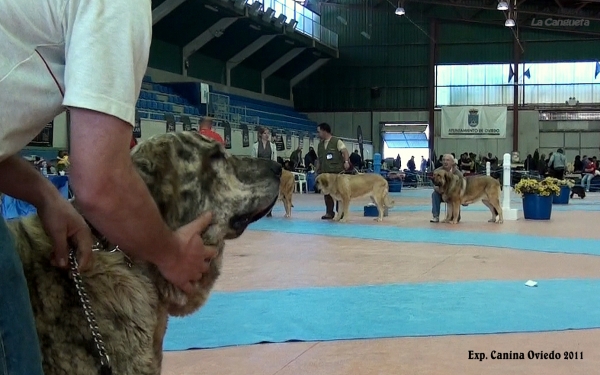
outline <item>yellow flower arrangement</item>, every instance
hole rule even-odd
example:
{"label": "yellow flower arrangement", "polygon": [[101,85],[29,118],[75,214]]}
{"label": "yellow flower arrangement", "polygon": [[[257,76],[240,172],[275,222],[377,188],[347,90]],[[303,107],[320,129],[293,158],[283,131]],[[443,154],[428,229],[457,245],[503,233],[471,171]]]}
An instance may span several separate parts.
{"label": "yellow flower arrangement", "polygon": [[575,185],[573,180],[569,179],[564,179],[560,180],[556,178],[550,177],[548,177],[543,180],[548,182],[551,183],[558,185],[559,187],[563,186],[567,186],[570,188],[571,188]]}
{"label": "yellow flower arrangement", "polygon": [[522,196],[526,194],[536,194],[542,196],[550,196],[551,194],[560,195],[560,186],[554,181],[560,181],[556,179],[548,178],[541,181],[534,179],[529,178],[525,178],[520,180],[518,184],[515,185],[515,191]]}
{"label": "yellow flower arrangement", "polygon": [[65,157],[59,158],[58,159],[57,165],[56,167],[57,171],[63,171],[67,170],[70,165],[70,163],[68,155],[63,156]]}

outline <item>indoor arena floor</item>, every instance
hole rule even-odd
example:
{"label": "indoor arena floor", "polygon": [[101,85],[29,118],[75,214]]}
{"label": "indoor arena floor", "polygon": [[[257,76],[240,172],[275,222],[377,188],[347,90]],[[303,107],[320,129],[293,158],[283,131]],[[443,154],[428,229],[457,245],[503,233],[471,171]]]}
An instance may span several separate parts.
{"label": "indoor arena floor", "polygon": [[[226,245],[222,274],[206,306],[191,317],[171,319],[165,341],[163,375],[287,375],[454,374],[459,375],[482,374],[514,375],[595,374],[600,367],[600,232],[597,225],[600,214],[600,194],[590,193],[585,199],[573,198],[568,206],[554,206],[551,221],[523,221],[521,199],[513,194],[512,207],[519,209],[519,220],[496,224],[488,223],[491,214],[481,202],[463,209],[460,224],[431,224],[431,189],[406,189],[393,195],[395,206],[381,224],[363,215],[364,199],[352,203],[349,224],[323,221],[324,207],[322,194],[295,194],[292,219],[283,218],[283,206],[279,202],[270,217],[253,224],[242,237]],[[496,353],[522,354],[524,359],[491,359]],[[543,353],[559,354],[561,359],[545,359]],[[536,287],[525,286],[528,279],[538,282]]]}

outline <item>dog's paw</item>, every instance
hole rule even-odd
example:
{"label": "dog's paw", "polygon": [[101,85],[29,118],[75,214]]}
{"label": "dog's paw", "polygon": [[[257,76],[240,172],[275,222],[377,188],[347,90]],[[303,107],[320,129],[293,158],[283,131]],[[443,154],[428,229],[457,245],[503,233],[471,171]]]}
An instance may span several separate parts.
{"label": "dog's paw", "polygon": [[288,214],[285,214],[284,216],[285,218],[289,218],[292,216]]}
{"label": "dog's paw", "polygon": [[491,223],[495,223],[496,221],[495,217],[494,219],[489,219],[488,222]]}
{"label": "dog's paw", "polygon": [[499,224],[503,224],[503,220],[498,220],[497,223]]}
{"label": "dog's paw", "polygon": [[375,218],[374,221],[378,222],[382,222],[384,220],[380,218]]}

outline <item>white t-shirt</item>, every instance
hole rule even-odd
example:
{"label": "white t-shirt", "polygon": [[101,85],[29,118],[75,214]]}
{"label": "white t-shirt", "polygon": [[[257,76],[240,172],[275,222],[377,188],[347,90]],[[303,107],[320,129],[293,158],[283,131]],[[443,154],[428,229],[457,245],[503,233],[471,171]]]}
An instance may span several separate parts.
{"label": "white t-shirt", "polygon": [[152,21],[151,0],[0,0],[0,161],[22,149],[42,130],[44,126],[67,107],[84,108],[112,115],[133,125],[135,121],[135,107],[147,65],[152,33]]}

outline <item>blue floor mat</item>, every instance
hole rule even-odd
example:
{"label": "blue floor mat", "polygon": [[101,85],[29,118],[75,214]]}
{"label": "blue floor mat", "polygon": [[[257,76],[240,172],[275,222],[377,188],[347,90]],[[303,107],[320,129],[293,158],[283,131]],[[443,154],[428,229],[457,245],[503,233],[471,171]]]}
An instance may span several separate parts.
{"label": "blue floor mat", "polygon": [[[584,204],[554,205],[553,206],[552,210],[557,212],[574,211],[584,211],[595,212],[600,211],[600,202],[593,202],[589,201]],[[426,212],[431,213],[431,205],[396,205],[396,206],[388,210],[390,213],[399,212]],[[292,212],[323,212],[324,214],[325,209],[324,205],[296,205],[292,210]],[[474,212],[489,212],[489,209],[485,205],[477,203],[472,205],[461,207],[461,211]],[[350,205],[350,212],[363,212],[365,208],[361,205]],[[511,204],[511,208],[516,208],[522,212],[522,205],[521,201],[513,201]],[[282,205],[278,205],[274,207],[273,212],[283,212],[285,211]]]}
{"label": "blue floor mat", "polygon": [[318,235],[371,240],[380,240],[404,243],[433,243],[453,245],[468,245],[556,253],[600,255],[600,240],[579,238],[563,238],[535,236],[506,233],[451,231],[441,229],[419,228],[401,228],[396,226],[338,223],[329,221],[285,220],[273,219],[261,219],[253,224],[248,228],[254,230],[296,234]]}
{"label": "blue floor mat", "polygon": [[600,327],[600,299],[595,298],[600,287],[600,280],[579,279],[575,280],[538,280],[539,287],[526,287],[523,281],[486,281],[410,284],[261,291],[228,292],[213,293],[204,308],[190,317],[170,319],[164,343],[164,350],[181,350],[253,344],[267,342],[316,341],[398,337],[482,334],[570,330],[596,328]]}

